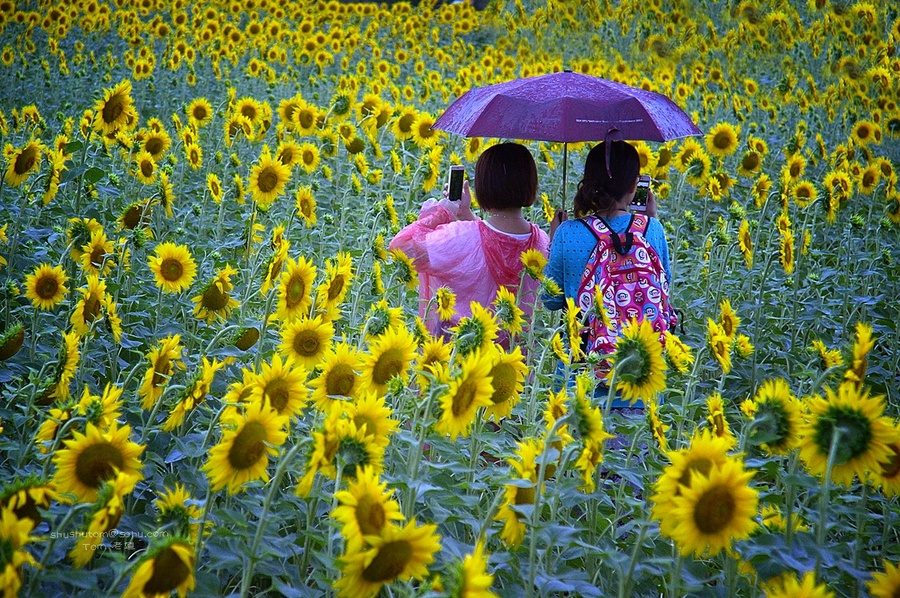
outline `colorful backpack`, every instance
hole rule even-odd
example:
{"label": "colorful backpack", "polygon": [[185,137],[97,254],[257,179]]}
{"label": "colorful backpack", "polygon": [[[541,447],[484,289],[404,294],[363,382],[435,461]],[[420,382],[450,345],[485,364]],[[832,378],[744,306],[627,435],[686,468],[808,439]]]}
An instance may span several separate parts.
{"label": "colorful backpack", "polygon": [[[587,315],[582,333],[582,347],[585,353],[596,352],[605,356],[614,352],[619,329],[632,318],[640,321],[649,320],[664,342],[664,332],[677,324],[677,317],[669,302],[669,281],[658,255],[644,237],[650,218],[634,213],[623,235],[616,234],[604,219],[593,215],[579,219],[597,238],[597,243],[586,264],[576,298],[576,305]],[[599,304],[600,296],[607,317],[603,318],[592,307]],[[609,327],[603,322],[608,319]]]}

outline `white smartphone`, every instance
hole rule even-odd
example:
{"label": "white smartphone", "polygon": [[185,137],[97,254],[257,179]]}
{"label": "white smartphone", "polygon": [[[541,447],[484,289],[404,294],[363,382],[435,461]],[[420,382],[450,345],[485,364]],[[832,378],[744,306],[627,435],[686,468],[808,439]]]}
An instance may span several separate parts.
{"label": "white smartphone", "polygon": [[647,203],[651,180],[649,175],[641,175],[638,179],[635,195],[630,207],[634,211],[644,212],[647,208]]}

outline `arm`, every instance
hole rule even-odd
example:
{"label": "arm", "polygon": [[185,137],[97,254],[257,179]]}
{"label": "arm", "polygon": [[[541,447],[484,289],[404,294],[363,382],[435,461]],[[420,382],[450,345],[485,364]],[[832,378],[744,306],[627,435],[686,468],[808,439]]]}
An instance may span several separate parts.
{"label": "arm", "polygon": [[[566,227],[562,227],[554,229],[554,235],[551,242],[548,261],[543,274],[557,284],[561,291],[564,291],[564,265],[563,261],[564,251],[564,246],[566,242]],[[562,309],[565,305],[565,292],[558,295],[552,296],[544,294],[542,298],[543,305],[550,310],[557,310]]]}
{"label": "arm", "polygon": [[399,249],[413,260],[417,270],[426,272],[430,271],[430,261],[428,255],[428,235],[436,230],[441,226],[459,220],[476,220],[477,218],[471,211],[471,193],[469,188],[468,181],[464,181],[461,200],[457,202],[448,200],[445,196],[442,200],[429,199],[423,204],[417,221],[403,228],[390,242],[389,249]]}

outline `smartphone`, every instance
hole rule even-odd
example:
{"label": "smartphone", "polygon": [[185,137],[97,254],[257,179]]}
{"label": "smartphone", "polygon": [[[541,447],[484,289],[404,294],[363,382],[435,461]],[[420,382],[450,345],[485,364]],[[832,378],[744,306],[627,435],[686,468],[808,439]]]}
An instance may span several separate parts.
{"label": "smartphone", "polygon": [[649,175],[641,175],[638,180],[637,186],[634,198],[629,207],[634,211],[646,211],[647,207],[647,203],[651,180]]}
{"label": "smartphone", "polygon": [[461,197],[465,173],[464,166],[460,165],[452,165],[450,168],[448,183],[449,188],[448,199],[452,201],[460,201]]}

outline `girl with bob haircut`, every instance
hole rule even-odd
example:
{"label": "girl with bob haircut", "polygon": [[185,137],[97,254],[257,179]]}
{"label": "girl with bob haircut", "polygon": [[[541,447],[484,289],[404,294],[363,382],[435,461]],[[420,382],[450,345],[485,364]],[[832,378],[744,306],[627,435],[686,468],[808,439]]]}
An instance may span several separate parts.
{"label": "girl with bob haircut", "polygon": [[[521,254],[532,248],[547,256],[549,240],[545,232],[524,218],[521,208],[533,205],[537,198],[538,182],[535,161],[526,147],[514,143],[503,143],[489,147],[480,155],[475,168],[475,193],[481,208],[487,212],[487,217],[481,220],[471,210],[472,197],[467,180],[463,185],[462,199],[458,201],[428,199],[422,206],[418,220],[401,230],[390,243],[390,249],[399,249],[412,259],[419,276],[419,312],[432,335],[449,336],[448,330],[462,318],[471,316],[471,302],[487,307],[494,301],[501,286],[517,294],[517,303],[528,319],[538,298],[538,282],[529,278],[521,280],[522,265]],[[445,287],[456,295],[455,314],[447,320],[441,320],[433,300],[439,287]],[[497,340],[508,347],[508,337]]]}

